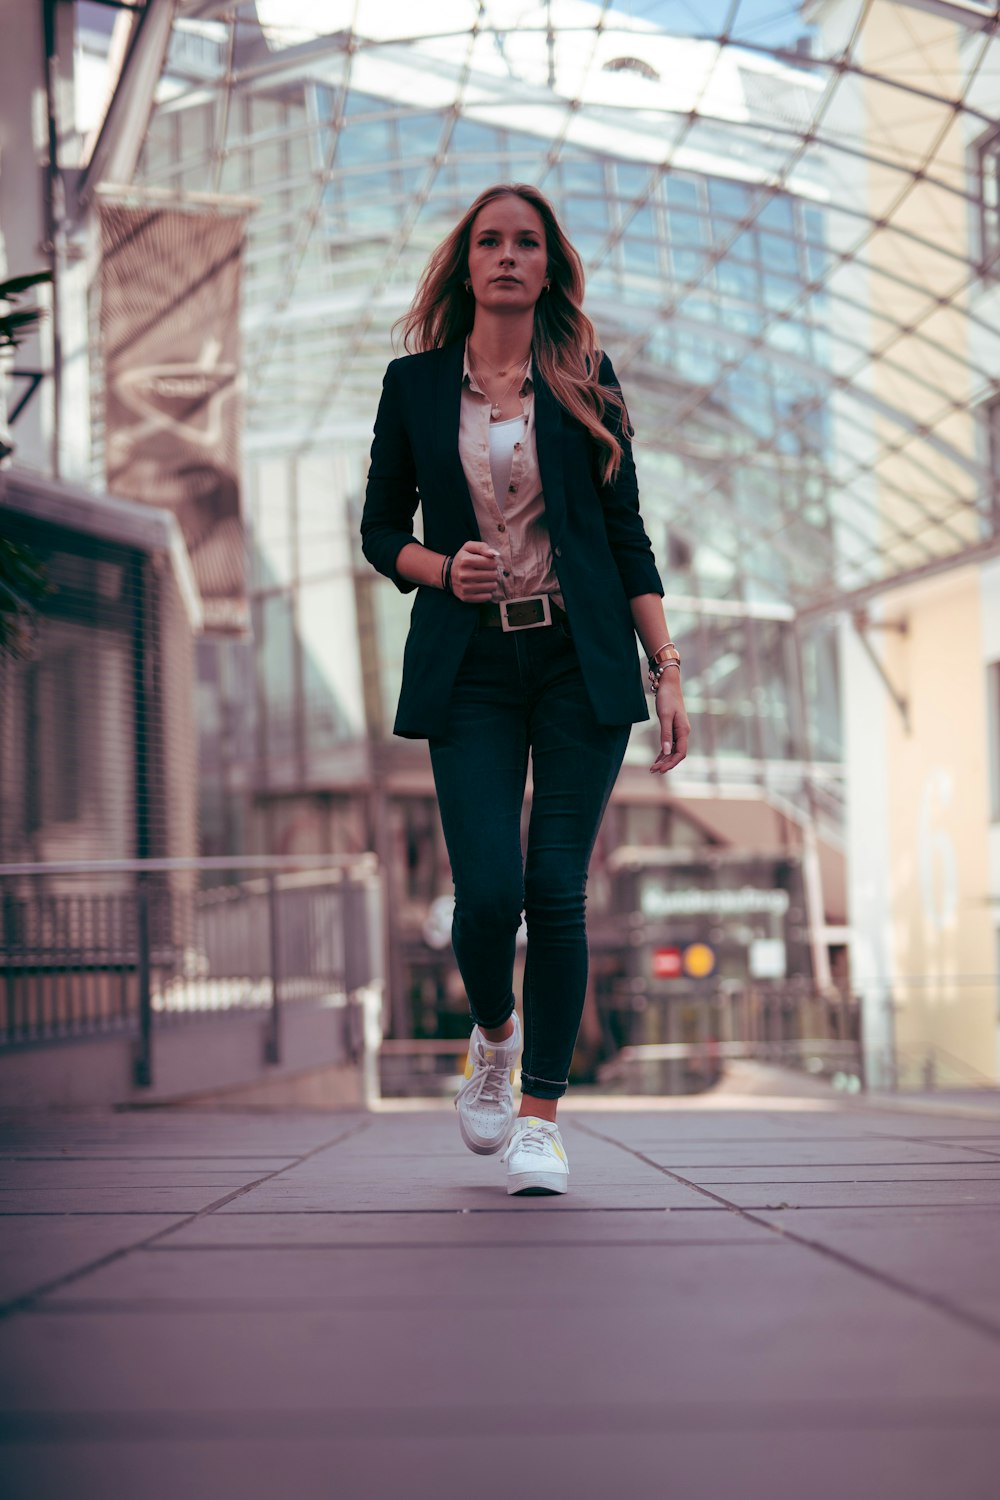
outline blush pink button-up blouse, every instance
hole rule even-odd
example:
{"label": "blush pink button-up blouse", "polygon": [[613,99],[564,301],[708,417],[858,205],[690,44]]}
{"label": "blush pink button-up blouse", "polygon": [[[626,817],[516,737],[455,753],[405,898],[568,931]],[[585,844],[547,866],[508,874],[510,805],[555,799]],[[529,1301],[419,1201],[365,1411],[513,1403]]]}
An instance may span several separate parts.
{"label": "blush pink button-up blouse", "polygon": [[524,433],[515,441],[509,477],[504,493],[499,498],[495,491],[490,459],[491,401],[474,379],[465,345],[459,433],[459,453],[482,539],[498,551],[498,580],[502,597],[515,599],[546,592],[565,607],[554,568],[537,455],[534,394],[531,362],[519,390],[524,420]]}

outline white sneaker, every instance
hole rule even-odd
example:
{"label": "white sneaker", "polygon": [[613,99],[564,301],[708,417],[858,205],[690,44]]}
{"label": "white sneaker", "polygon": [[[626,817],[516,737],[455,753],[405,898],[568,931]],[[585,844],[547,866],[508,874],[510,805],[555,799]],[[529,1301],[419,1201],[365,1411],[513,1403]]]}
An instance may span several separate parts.
{"label": "white sneaker", "polygon": [[533,1116],[526,1116],[517,1120],[503,1158],[507,1165],[507,1194],[530,1194],[535,1195],[566,1192],[568,1185],[568,1161],[557,1124]]}
{"label": "white sneaker", "polygon": [[507,1140],[515,1117],[513,1081],[516,1064],[522,1043],[520,1023],[516,1012],[513,1013],[514,1031],[503,1043],[493,1043],[483,1036],[478,1025],[473,1028],[465,1071],[466,1082],[460,1088],[454,1102],[458,1111],[460,1131],[465,1143],[474,1153],[488,1155],[501,1151]]}

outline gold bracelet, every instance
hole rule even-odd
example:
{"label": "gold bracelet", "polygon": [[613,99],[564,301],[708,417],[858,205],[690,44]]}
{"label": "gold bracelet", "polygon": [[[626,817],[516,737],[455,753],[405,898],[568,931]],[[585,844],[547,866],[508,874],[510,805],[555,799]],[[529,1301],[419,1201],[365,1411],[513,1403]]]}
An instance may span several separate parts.
{"label": "gold bracelet", "polygon": [[679,665],[681,660],[677,647],[672,641],[667,641],[656,650],[648,659],[648,665],[651,670],[662,663],[673,662]]}

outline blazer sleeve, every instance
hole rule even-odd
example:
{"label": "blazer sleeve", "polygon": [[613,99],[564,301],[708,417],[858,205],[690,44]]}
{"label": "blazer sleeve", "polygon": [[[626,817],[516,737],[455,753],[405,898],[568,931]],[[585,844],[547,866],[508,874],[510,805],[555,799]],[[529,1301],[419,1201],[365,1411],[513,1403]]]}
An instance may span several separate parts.
{"label": "blazer sleeve", "polygon": [[[664,589],[654,558],[651,544],[640,515],[637,479],[630,440],[624,431],[620,413],[609,409],[605,416],[605,424],[622,445],[622,459],[617,477],[608,485],[601,482],[598,464],[595,479],[603,508],[609,543],[628,598],[649,593],[664,595]],[[599,383],[620,392],[620,386],[611,361],[605,353],[602,357],[599,373]]]}
{"label": "blazer sleeve", "polygon": [[403,594],[416,590],[418,583],[398,573],[396,559],[403,546],[416,540],[412,525],[419,499],[414,458],[402,415],[398,385],[398,360],[393,360],[387,368],[375,423],[365,501],[360,526],[363,554],[376,570],[388,577]]}

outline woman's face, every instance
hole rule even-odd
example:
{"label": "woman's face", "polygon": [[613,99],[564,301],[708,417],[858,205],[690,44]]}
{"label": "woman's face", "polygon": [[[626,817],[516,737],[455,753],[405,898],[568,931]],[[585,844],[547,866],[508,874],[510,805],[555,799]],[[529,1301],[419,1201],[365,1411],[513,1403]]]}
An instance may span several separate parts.
{"label": "woman's face", "polygon": [[548,259],[543,222],[537,210],[518,196],[507,195],[492,201],[479,211],[472,225],[469,249],[469,275],[476,304],[495,311],[523,312],[534,307],[547,280]]}

